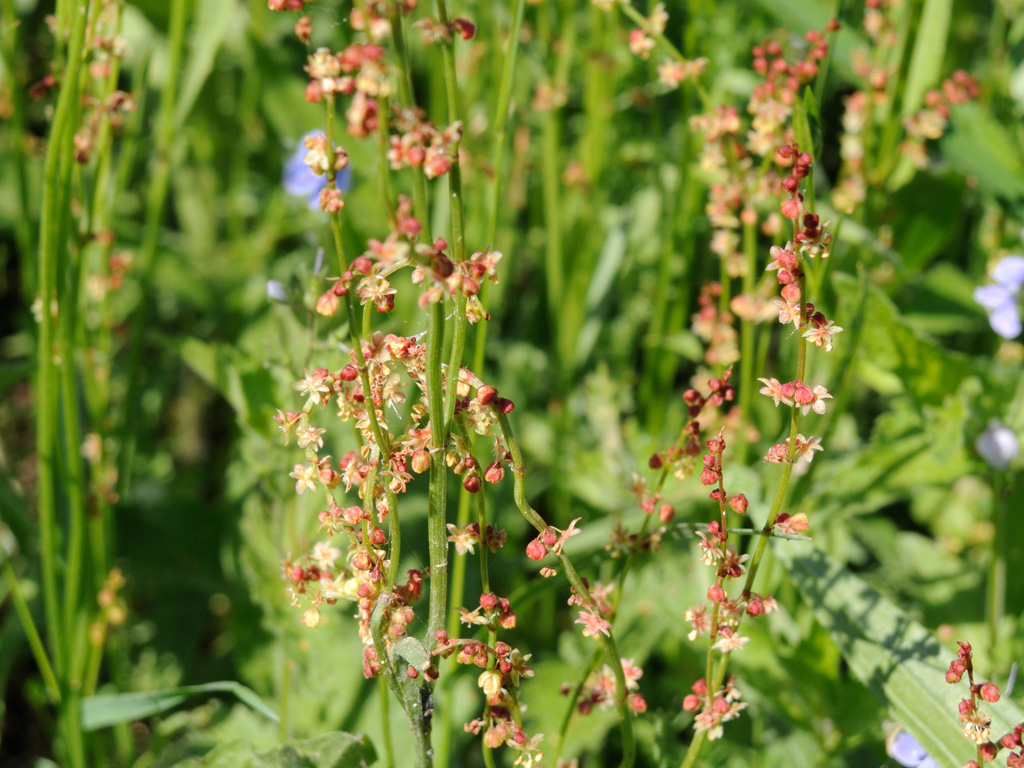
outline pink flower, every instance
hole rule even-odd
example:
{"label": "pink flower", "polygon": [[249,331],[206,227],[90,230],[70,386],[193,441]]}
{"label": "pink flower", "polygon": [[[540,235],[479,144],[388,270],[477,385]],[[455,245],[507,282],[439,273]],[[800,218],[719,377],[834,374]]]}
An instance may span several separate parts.
{"label": "pink flower", "polygon": [[826,352],[832,351],[833,347],[832,339],[832,335],[843,331],[843,328],[834,325],[831,320],[821,325],[813,327],[806,331],[803,336],[814,342],[816,346],[823,347]]}
{"label": "pink flower", "polygon": [[776,407],[784,400],[782,390],[782,385],[776,378],[759,378],[758,381],[762,382],[767,386],[760,388],[759,393],[772,398]]}
{"label": "pink flower", "polygon": [[574,622],[584,625],[583,636],[597,636],[599,632],[610,637],[610,632],[611,624],[596,613],[592,611],[579,611],[579,618]]}

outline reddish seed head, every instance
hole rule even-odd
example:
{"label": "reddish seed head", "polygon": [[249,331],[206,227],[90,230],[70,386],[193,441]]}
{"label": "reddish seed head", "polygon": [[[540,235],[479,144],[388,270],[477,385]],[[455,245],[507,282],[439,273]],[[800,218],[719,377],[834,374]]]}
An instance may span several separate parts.
{"label": "reddish seed head", "polygon": [[714,603],[720,603],[726,601],[726,593],[720,584],[713,584],[708,588],[707,596],[710,601]]}
{"label": "reddish seed head", "polygon": [[994,703],[1000,699],[1000,692],[998,687],[992,682],[986,682],[981,685],[980,692],[981,697],[986,701],[990,703]]}
{"label": "reddish seed head", "polygon": [[503,465],[499,462],[492,462],[486,469],[484,475],[485,480],[489,483],[495,484],[499,482],[503,479],[505,471]]}
{"label": "reddish seed head", "polygon": [[496,388],[490,385],[483,385],[477,389],[477,398],[480,403],[484,405],[487,405],[494,401],[497,396],[498,392]]}
{"label": "reddish seed head", "polygon": [[648,465],[651,469],[655,470],[663,468],[664,463],[664,459],[660,453],[653,453],[649,459]]}
{"label": "reddish seed head", "polygon": [[747,605],[746,612],[749,616],[754,617],[764,614],[764,606],[762,600],[758,597],[754,597]]}
{"label": "reddish seed head", "polygon": [[462,485],[465,490],[470,493],[477,493],[480,491],[482,484],[479,475],[473,472],[466,475],[463,479]]}
{"label": "reddish seed head", "polygon": [[1008,733],[1001,738],[999,743],[1005,748],[1011,750],[1015,749],[1023,743],[1019,732],[1015,732],[1013,733]]}
{"label": "reddish seed head", "polygon": [[498,601],[497,596],[491,593],[485,593],[480,596],[479,603],[484,610],[492,610],[497,605]]}
{"label": "reddish seed head", "polygon": [[671,504],[661,504],[658,511],[659,515],[659,519],[663,524],[667,524],[674,519],[675,511]]}
{"label": "reddish seed head", "polygon": [[978,748],[980,757],[985,761],[992,761],[996,758],[999,748],[995,743],[989,742],[981,744]]}
{"label": "reddish seed head", "polygon": [[697,711],[701,706],[701,701],[700,697],[694,694],[689,694],[684,698],[682,708],[686,711]]}
{"label": "reddish seed head", "polygon": [[741,493],[734,496],[729,499],[729,505],[734,511],[740,514],[746,514],[748,506],[748,501],[744,494]]}
{"label": "reddish seed head", "polygon": [[682,397],[685,402],[690,405],[697,404],[703,401],[703,398],[699,391],[695,389],[688,389],[683,393]]}
{"label": "reddish seed head", "polygon": [[526,553],[529,558],[536,561],[542,560],[545,556],[547,551],[539,537],[532,540],[526,547]]}
{"label": "reddish seed head", "polygon": [[705,679],[701,678],[694,683],[691,687],[691,690],[697,695],[701,696],[707,693],[707,687]]}
{"label": "reddish seed head", "polygon": [[970,716],[975,709],[975,706],[971,700],[967,699],[962,699],[958,704],[958,710],[959,714],[965,717]]}
{"label": "reddish seed head", "polygon": [[511,413],[514,408],[514,404],[511,400],[501,397],[497,397],[494,402],[495,407],[499,410],[499,412],[505,415]]}
{"label": "reddish seed head", "polygon": [[457,32],[463,40],[468,40],[474,37],[476,32],[476,25],[467,19],[463,18],[455,18],[451,24],[453,30]]}

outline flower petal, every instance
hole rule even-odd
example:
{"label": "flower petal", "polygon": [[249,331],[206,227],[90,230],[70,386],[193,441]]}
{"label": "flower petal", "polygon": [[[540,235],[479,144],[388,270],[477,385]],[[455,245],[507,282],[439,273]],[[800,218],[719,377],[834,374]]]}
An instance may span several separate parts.
{"label": "flower petal", "polygon": [[990,312],[994,310],[998,307],[1013,299],[1013,292],[1004,286],[1000,285],[986,285],[976,288],[973,294],[974,300],[983,307]]}
{"label": "flower petal", "polygon": [[1018,309],[1015,301],[1009,300],[990,311],[989,322],[994,331],[1005,339],[1013,339],[1021,334],[1022,327]]}
{"label": "flower petal", "polygon": [[992,277],[996,283],[1009,289],[1016,292],[1024,285],[1024,256],[1012,255],[1003,258],[992,271]]}
{"label": "flower petal", "polygon": [[923,761],[930,759],[924,749],[917,740],[905,731],[900,730],[889,742],[887,746],[887,753],[900,764],[909,768],[916,768],[921,765]]}

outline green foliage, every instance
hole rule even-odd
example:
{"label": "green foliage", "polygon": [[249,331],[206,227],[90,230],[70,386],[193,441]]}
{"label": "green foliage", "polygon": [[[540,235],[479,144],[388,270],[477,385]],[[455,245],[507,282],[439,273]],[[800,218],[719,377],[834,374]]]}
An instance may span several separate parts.
{"label": "green foliage", "polygon": [[[282,572],[327,537],[320,531],[323,497],[297,496],[289,472],[303,452],[284,441],[274,415],[303,408],[293,384],[309,369],[338,370],[351,360],[348,316],[320,317],[315,304],[340,272],[328,219],[281,189],[282,168],[303,133],[324,127],[324,107],[305,100],[307,53],[363,39],[348,23],[363,1],[318,0],[305,6],[316,28],[308,50],[293,37],[297,14],[271,14],[265,0],[131,0],[120,25],[128,50],[113,81],[137,106],[81,164],[73,161],[76,110],[100,101],[106,81],[85,67],[77,85],[29,99],[30,88],[68,64],[68,29],[55,39],[44,16],[66,18],[79,2],[0,2],[0,563],[11,571],[0,587],[0,764],[52,759],[65,766],[351,766],[386,763],[387,723],[397,766],[415,761],[407,717],[393,696],[386,716],[377,682],[364,680],[355,602],[321,603],[318,629],[304,627]],[[781,510],[809,515],[812,541],[774,541],[753,590],[777,596],[782,611],[741,625],[750,640],[728,663],[748,706],[700,756],[704,766],[879,766],[892,723],[908,729],[942,765],[959,766],[973,755],[955,720],[961,689],[942,680],[956,640],[971,640],[979,673],[1000,683],[1024,653],[1024,545],[1012,519],[1024,505],[1021,458],[997,472],[975,446],[993,418],[1024,434],[1023,347],[995,336],[973,294],[1002,256],[1022,252],[1024,185],[1020,48],[1024,27],[1004,0],[985,5],[924,0],[899,7],[891,46],[880,50],[864,28],[865,10],[844,2],[825,75],[799,89],[790,116],[793,140],[815,157],[807,199],[836,237],[830,258],[808,267],[807,289],[817,307],[844,329],[829,356],[810,348],[805,380],[832,393],[826,414],[801,420],[801,433],[821,436],[826,450],[796,468]],[[654,1],[606,12],[583,0],[526,4],[508,76],[504,56],[516,6],[487,0],[459,0],[449,10],[478,24],[473,40],[456,40],[467,251],[501,250],[500,281],[483,294],[491,319],[469,329],[464,363],[516,404],[511,417],[526,457],[525,501],[558,529],[582,518],[565,550],[592,585],[614,583],[627,559],[608,542],[656,531],[657,538],[631,559],[613,626],[620,654],[645,670],[638,684],[649,711],[634,718],[639,766],[680,766],[693,739],[693,718],[680,704],[706,670],[706,636],[689,642],[687,609],[705,602],[712,572],[700,563],[695,533],[720,514],[695,475],[668,477],[657,502],[672,505],[672,521],[639,510],[636,486],[660,481],[650,457],[670,449],[688,419],[681,393],[724,374],[693,322],[703,285],[725,281],[715,305],[734,312],[739,293],[777,298],[767,250],[792,236],[761,229],[778,201],[747,200],[758,221],[734,248],[754,269],[731,280],[714,252],[707,142],[690,121],[720,104],[744,109],[757,84],[750,50],[770,38],[797,56],[837,10],[833,0],[767,0],[749,5],[668,0],[664,38],[688,59],[709,58],[705,75],[672,91],[657,81],[667,51],[660,39],[647,61],[628,52],[628,36]],[[594,639],[581,636],[563,572],[546,580],[522,552],[536,533],[517,508],[509,473],[482,491],[489,522],[507,533],[506,545],[488,558],[489,591],[510,599],[519,622],[500,639],[533,656],[520,693],[527,733],[544,733],[545,765],[557,755],[590,767],[618,765],[625,748],[614,707],[581,714],[561,687],[575,688],[606,661]],[[782,471],[760,457],[788,436],[790,411],[757,394],[756,377],[794,378],[798,334],[770,321],[737,323],[736,401],[701,418],[705,439],[726,428],[725,485],[749,498],[747,518],[729,513],[733,544],[754,552]],[[437,764],[486,766],[479,739],[461,727],[484,711],[478,669],[432,658],[425,597],[408,635],[393,647],[403,671],[442,670],[432,701]],[[334,125],[352,174],[339,235],[350,259],[389,234],[382,178],[394,197],[415,191],[410,172],[391,173],[376,136],[352,139],[342,105]],[[942,137],[913,156],[904,125],[958,67],[979,78],[978,98],[951,106]],[[862,64],[887,76],[863,118],[863,196],[849,211],[835,195],[849,169],[844,122],[850,94],[867,86]],[[427,476],[414,477],[402,502],[400,575],[429,569]],[[410,25],[413,94],[432,122],[447,124],[443,60]],[[403,271],[393,313],[371,315],[372,330],[422,338],[428,322]],[[448,176],[428,182],[427,231],[450,240],[451,190]],[[448,611],[475,608],[484,586],[477,547]],[[362,445],[352,429],[331,429],[323,453],[337,459]],[[1019,693],[990,707],[1000,734],[1022,719]],[[725,158],[759,178],[781,166],[750,154]],[[1006,567],[1001,612],[990,606],[999,561]],[[51,660],[63,704],[57,704],[39,661]],[[451,481],[446,514],[455,523],[462,491]],[[385,410],[393,427],[408,416],[410,402]],[[486,629],[460,626],[460,638],[487,641]],[[109,601],[107,580],[114,568],[126,580]],[[476,440],[483,467],[492,460],[492,440]],[[267,279],[282,284],[286,301],[268,299]],[[434,3],[420,2],[414,22],[432,15]],[[59,311],[43,314],[44,292]],[[40,649],[23,624],[39,628]]]}

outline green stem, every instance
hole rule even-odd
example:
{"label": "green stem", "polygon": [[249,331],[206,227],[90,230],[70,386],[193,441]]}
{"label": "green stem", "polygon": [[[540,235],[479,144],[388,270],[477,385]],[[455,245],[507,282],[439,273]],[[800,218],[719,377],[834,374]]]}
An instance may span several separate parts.
{"label": "green stem", "polygon": [[11,598],[20,621],[32,654],[40,671],[49,698],[52,702],[60,704],[61,699],[60,687],[48,658],[42,641],[20,587],[20,584],[6,556],[3,565],[5,577],[9,587]]}
{"label": "green stem", "polygon": [[[63,675],[67,665],[69,639],[59,609],[56,566],[57,561],[55,471],[56,454],[59,438],[57,426],[59,381],[55,355],[62,354],[62,365],[70,367],[72,362],[66,357],[72,350],[58,350],[54,324],[54,309],[61,313],[71,310],[67,303],[73,300],[66,292],[60,293],[60,277],[67,258],[71,193],[69,187],[73,162],[73,139],[81,102],[80,85],[88,6],[87,0],[80,5],[76,3],[63,84],[56,107],[44,167],[38,262],[38,293],[41,304],[41,317],[37,351],[36,418],[40,551],[47,638],[58,675]],[[78,444],[68,446],[69,461],[80,460]]]}
{"label": "green stem", "polygon": [[380,700],[381,716],[382,739],[384,744],[385,758],[385,762],[386,768],[394,768],[395,764],[389,714],[389,695],[387,681],[382,676],[378,680],[378,695]]}
{"label": "green stem", "polygon": [[[610,626],[605,634],[599,634],[598,638],[603,646],[616,680],[616,706],[619,712],[623,752],[620,768],[630,768],[636,760],[636,744],[633,723],[633,714],[627,699],[628,691],[619,653]],[[548,527],[547,523],[528,503],[525,496],[525,465],[521,449],[512,430],[507,414],[496,411],[504,441],[511,455],[514,500],[521,514],[539,533],[544,533]],[[564,551],[560,551],[555,554],[569,582],[585,605],[595,612],[599,610],[596,602]]]}
{"label": "green stem", "polygon": [[[747,570],[742,596],[749,596],[779,513],[786,498],[794,464],[798,458],[796,453],[800,411],[794,404],[791,411],[788,454],[783,465],[782,474],[776,494]],[[801,334],[808,325],[808,315],[804,279],[801,275],[797,281],[801,291],[801,302],[800,323],[797,336],[798,356],[796,381],[804,381],[806,367],[807,341]],[[709,695],[719,690],[728,668],[729,653],[723,654],[715,673],[712,652],[709,648],[706,676],[705,680]],[[694,735],[680,768],[691,768],[696,762],[706,740],[706,731]],[[716,603],[713,611],[712,628],[716,625],[719,605]]]}
{"label": "green stem", "polygon": [[994,652],[999,636],[999,629],[1005,614],[1006,575],[1007,571],[1007,513],[1005,500],[1006,480],[1004,473],[998,473],[994,479],[993,488],[993,533],[986,599],[986,621],[989,633],[990,653]]}
{"label": "green stem", "polygon": [[[755,335],[756,327],[750,319],[742,319],[740,332],[741,340],[739,395],[740,414],[745,427],[752,425],[751,406],[755,378],[754,359]],[[743,226],[743,248],[746,261],[746,271],[743,277],[742,290],[744,295],[751,296],[755,290],[757,265],[757,237],[755,225],[749,222]],[[737,460],[741,466],[746,464],[749,442],[747,438],[748,428],[740,428],[737,444]]]}

